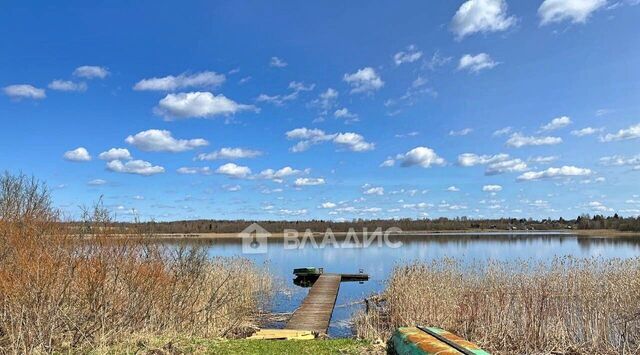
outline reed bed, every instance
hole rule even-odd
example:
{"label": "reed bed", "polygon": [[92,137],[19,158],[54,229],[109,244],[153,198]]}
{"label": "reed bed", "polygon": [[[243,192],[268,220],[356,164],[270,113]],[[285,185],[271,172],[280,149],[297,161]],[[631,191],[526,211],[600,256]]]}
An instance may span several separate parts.
{"label": "reed bed", "polygon": [[[256,317],[265,309],[270,299],[272,284],[269,273],[243,258],[209,258],[202,248],[168,247],[155,243],[145,243],[146,233],[138,230],[113,230],[109,215],[101,205],[87,211],[81,228],[70,229],[61,224],[59,214],[51,205],[48,192],[38,181],[21,176],[0,176],[0,353],[21,353],[82,352],[144,337],[235,337],[252,327]],[[125,233],[131,238],[111,238]]]}
{"label": "reed bed", "polygon": [[355,329],[358,337],[370,339],[388,339],[397,326],[421,325],[442,327],[477,343],[495,354],[640,354],[640,259],[577,259],[566,257],[547,263],[528,261],[479,263],[471,265],[449,259],[399,265],[393,271],[382,294],[368,301],[368,309],[355,316]]}

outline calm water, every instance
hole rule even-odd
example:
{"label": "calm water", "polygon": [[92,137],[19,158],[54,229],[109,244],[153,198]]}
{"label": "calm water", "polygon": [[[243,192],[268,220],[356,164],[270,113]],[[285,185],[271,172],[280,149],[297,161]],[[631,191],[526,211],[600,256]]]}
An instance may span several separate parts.
{"label": "calm water", "polygon": [[307,293],[307,289],[293,285],[292,268],[305,266],[324,267],[326,272],[347,273],[356,273],[361,269],[370,275],[370,280],[362,284],[349,282],[341,285],[328,335],[335,337],[351,335],[349,320],[352,313],[361,307],[360,302],[364,297],[383,290],[385,280],[395,265],[417,260],[428,261],[445,257],[461,258],[465,262],[483,262],[490,259],[504,261],[523,259],[547,262],[558,256],[617,258],[640,257],[640,238],[586,238],[569,235],[548,234],[528,235],[517,234],[481,235],[464,235],[399,236],[391,237],[391,241],[402,241],[403,245],[399,248],[377,247],[341,249],[329,247],[324,249],[307,247],[303,249],[285,249],[282,240],[269,240],[266,254],[242,254],[242,243],[236,240],[218,239],[196,243],[205,246],[210,256],[242,256],[250,258],[260,265],[266,264],[272,273],[282,280],[288,288],[286,295],[280,295],[274,303],[273,310],[277,312],[289,312],[295,310]]}

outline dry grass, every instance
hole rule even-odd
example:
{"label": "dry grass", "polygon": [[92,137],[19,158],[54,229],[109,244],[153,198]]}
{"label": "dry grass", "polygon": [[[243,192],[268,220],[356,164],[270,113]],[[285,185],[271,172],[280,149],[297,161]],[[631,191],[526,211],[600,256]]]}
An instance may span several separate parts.
{"label": "dry grass", "polygon": [[370,302],[369,311],[358,314],[354,320],[358,336],[370,339],[387,339],[395,327],[418,324],[443,327],[475,342],[496,354],[640,354],[640,259],[622,260],[577,259],[563,258],[546,265],[529,262],[491,263],[463,267],[460,262],[453,260],[441,260],[430,263],[418,262],[397,267],[388,281],[387,287],[377,302]]}
{"label": "dry grass", "polygon": [[123,240],[109,236],[123,232],[104,227],[110,223],[109,215],[100,205],[85,214],[85,222],[80,233],[93,236],[88,240],[83,240],[77,229],[71,231],[59,223],[59,214],[51,205],[48,193],[39,182],[20,176],[3,175],[0,179],[0,353],[30,353],[72,350],[79,351],[110,345],[131,338],[132,334],[210,337],[232,336],[242,332],[265,306],[271,291],[271,276],[245,259],[210,259],[201,248],[170,248],[157,244],[144,242],[146,236],[140,231],[127,230],[139,238]]}

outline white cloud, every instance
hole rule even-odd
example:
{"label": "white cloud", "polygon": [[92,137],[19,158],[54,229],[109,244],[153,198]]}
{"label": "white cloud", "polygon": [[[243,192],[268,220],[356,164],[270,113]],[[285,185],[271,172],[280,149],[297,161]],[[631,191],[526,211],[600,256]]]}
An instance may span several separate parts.
{"label": "white cloud", "polygon": [[107,151],[103,152],[99,154],[99,158],[102,160],[110,161],[115,160],[129,160],[133,158],[128,150],[129,149],[121,148],[112,148]]}
{"label": "white cloud", "polygon": [[432,166],[441,166],[445,164],[445,160],[437,155],[431,148],[421,146],[413,149],[403,154],[399,154],[396,156],[396,160],[400,161],[402,167],[419,166],[424,168],[428,168]]}
{"label": "white cloud", "polygon": [[581,129],[571,131],[571,135],[578,136],[576,137],[581,137],[595,134],[603,131],[605,129],[603,128],[586,127]]}
{"label": "white cloud", "polygon": [[141,80],[134,85],[133,89],[139,91],[173,91],[180,89],[191,87],[216,87],[224,83],[226,79],[224,75],[209,71],[205,71],[198,73],[190,74],[184,73],[177,76],[170,75],[163,77],[155,77]]}
{"label": "white cloud", "polygon": [[291,148],[291,151],[296,152],[301,152],[307,150],[312,145],[328,141],[331,141],[336,144],[346,146],[350,151],[361,152],[371,150],[375,148],[374,144],[365,141],[364,137],[356,133],[350,132],[332,134],[328,134],[319,129],[310,129],[302,127],[286,132],[286,137],[291,140],[300,140],[296,145]]}
{"label": "white cloud", "polygon": [[380,167],[393,167],[395,164],[395,159],[391,158],[388,158],[380,164]]}
{"label": "white cloud", "polygon": [[278,57],[274,56],[275,57],[271,57],[269,65],[272,67],[282,68],[287,66],[289,64],[285,62],[285,61]]}
{"label": "white cloud", "polygon": [[543,136],[538,137],[534,136],[525,136],[520,133],[515,133],[507,140],[506,145],[511,147],[520,148],[526,146],[554,145],[559,144],[563,142],[562,138],[559,137]]}
{"label": "white cloud", "polygon": [[492,135],[495,137],[507,135],[507,134],[511,133],[512,129],[512,127],[504,127],[504,128],[494,131]]}
{"label": "white cloud", "polygon": [[73,73],[74,76],[80,77],[88,79],[98,78],[102,79],[110,74],[107,68],[98,66],[90,66],[84,65],[86,66],[81,66],[75,69]]}
{"label": "white cloud", "polygon": [[384,86],[384,82],[372,67],[365,67],[352,74],[344,74],[343,80],[352,86],[351,93],[364,93],[378,90]]}
{"label": "white cloud", "polygon": [[454,186],[449,186],[447,189],[447,191],[452,192],[458,192],[461,190],[458,187]]}
{"label": "white cloud", "polygon": [[625,140],[635,139],[640,138],[640,123],[631,126],[625,129],[621,129],[616,133],[611,133],[607,134],[603,137],[601,137],[601,141],[606,142],[618,141]]}
{"label": "white cloud", "polygon": [[281,107],[285,102],[294,100],[298,98],[300,92],[309,91],[313,90],[315,88],[315,84],[311,84],[307,85],[305,83],[293,81],[289,83],[288,88],[294,91],[286,95],[274,95],[260,94],[256,99],[257,102],[265,102],[274,104]]}
{"label": "white cloud", "polygon": [[588,205],[592,210],[599,212],[611,212],[614,210],[613,209],[606,206],[602,203],[598,201],[591,201],[593,202],[589,202]]}
{"label": "white cloud", "polygon": [[471,166],[488,164],[506,160],[510,157],[508,154],[484,155],[479,155],[472,153],[466,153],[458,155],[458,164],[465,167],[469,167]]}
{"label": "white cloud", "polygon": [[86,148],[82,147],[81,147],[76,148],[76,149],[65,152],[63,156],[65,160],[69,161],[78,162],[82,162],[91,161],[92,158]]}
{"label": "white cloud", "polygon": [[4,94],[15,100],[26,99],[42,99],[46,98],[46,94],[44,89],[37,88],[31,85],[27,84],[17,84],[15,85],[10,85],[3,88]]}
{"label": "white cloud", "polygon": [[322,203],[320,207],[324,209],[331,209],[336,207],[337,205],[335,203],[331,202],[324,202],[326,203]]}
{"label": "white cloud", "polygon": [[222,188],[229,192],[236,192],[241,190],[242,189],[241,186],[236,184],[237,185],[225,185],[221,186],[224,187]]}
{"label": "white cloud", "polygon": [[201,118],[212,117],[221,115],[226,116],[232,115],[244,111],[257,111],[256,107],[252,105],[240,104],[228,98],[221,94],[217,96],[209,92],[190,92],[186,93],[169,94],[159,101],[158,105],[154,109],[155,113],[164,117],[167,119],[196,117]]}
{"label": "white cloud", "polygon": [[570,117],[566,116],[563,116],[552,119],[552,121],[542,126],[541,125],[541,130],[546,131],[556,130],[562,128],[566,127],[572,123]]}
{"label": "white cloud", "polygon": [[395,54],[393,59],[396,65],[400,65],[404,63],[411,63],[416,61],[420,59],[423,55],[422,51],[419,51],[415,45],[408,46],[406,51],[401,51]]}
{"label": "white cloud", "polygon": [[270,169],[265,169],[259,173],[258,177],[265,179],[280,181],[284,178],[302,173],[302,171],[293,168],[289,166],[287,166],[278,170]]}
{"label": "white cloud", "polygon": [[119,160],[108,161],[106,165],[108,170],[115,172],[122,173],[135,174],[145,176],[149,176],[157,174],[164,173],[165,169],[161,166],[155,166],[147,161],[139,160],[134,160],[128,161],[124,163]]}
{"label": "white cloud", "polygon": [[325,180],[322,178],[297,178],[294,183],[294,185],[299,187],[304,186],[312,186],[321,185],[325,184]]}
{"label": "white cloud", "polygon": [[607,166],[640,166],[640,154],[632,157],[627,157],[619,155],[615,155],[613,156],[608,156],[600,158],[600,164]]}
{"label": "white cloud", "polygon": [[229,176],[235,178],[244,178],[250,175],[252,171],[248,167],[244,166],[240,166],[233,163],[228,163],[223,165],[216,169],[216,173]]}
{"label": "white cloud", "polygon": [[87,87],[86,83],[82,82],[77,82],[61,80],[54,80],[48,84],[48,87],[53,90],[63,91],[72,92],[70,91],[82,92],[86,91]]}
{"label": "white cloud", "polygon": [[362,192],[366,195],[384,195],[384,188],[382,187],[371,187]]}
{"label": "white cloud", "polygon": [[607,4],[607,0],[544,0],[538,9],[538,14],[541,20],[541,25],[542,25],[569,20],[573,23],[585,23],[591,14]]}
{"label": "white cloud", "polygon": [[449,133],[450,136],[465,136],[473,132],[473,129],[471,128],[465,128],[457,131],[453,130],[452,129]]}
{"label": "white cloud", "polygon": [[181,167],[176,170],[178,174],[191,175],[199,174],[206,175],[211,175],[213,172],[211,168],[209,167]]}
{"label": "white cloud", "polygon": [[194,149],[200,147],[206,146],[210,143],[202,138],[190,139],[179,139],[173,138],[171,132],[166,130],[151,129],[149,130],[140,132],[133,136],[128,136],[125,140],[125,142],[136,147],[141,150],[145,151],[166,152],[181,152]]}
{"label": "white cloud", "polygon": [[547,164],[552,162],[558,159],[560,157],[556,156],[538,156],[534,157],[528,158],[529,162],[541,164]]}
{"label": "white cloud", "polygon": [[452,19],[451,29],[455,34],[457,39],[461,39],[468,35],[479,32],[485,33],[503,31],[515,25],[517,21],[515,17],[507,15],[507,4],[505,0],[469,0],[462,4]]}
{"label": "white cloud", "polygon": [[493,60],[488,54],[484,53],[480,53],[476,55],[465,54],[460,58],[458,66],[458,70],[466,70],[473,73],[479,73],[480,71],[493,68],[499,64],[499,63]]}
{"label": "white cloud", "polygon": [[519,158],[513,158],[512,160],[508,154],[484,155],[479,155],[471,153],[465,153],[458,156],[458,164],[462,166],[467,167],[478,165],[487,165],[485,172],[485,175],[492,175],[516,172],[522,172],[528,170],[527,164]]}
{"label": "white cloud", "polygon": [[484,185],[482,189],[482,191],[486,192],[490,192],[493,193],[502,191],[503,187],[500,185]]}
{"label": "white cloud", "polygon": [[102,179],[96,179],[89,181],[87,184],[91,186],[101,186],[107,184],[107,181]]}
{"label": "white cloud", "polygon": [[242,148],[237,148],[225,147],[210,153],[205,153],[199,154],[196,158],[196,160],[203,161],[207,161],[221,159],[225,159],[230,160],[246,158],[254,158],[262,155],[263,153],[261,151]]}
{"label": "white cloud", "polygon": [[358,115],[351,112],[346,108],[342,108],[337,110],[334,112],[334,117],[342,119],[345,119],[346,124],[347,123],[356,122],[359,120]]}
{"label": "white cloud", "polygon": [[518,181],[527,181],[544,179],[549,178],[571,177],[582,176],[587,176],[592,174],[592,170],[585,168],[581,168],[573,166],[563,166],[559,168],[552,167],[542,171],[535,172],[533,171],[524,173],[517,178]]}
{"label": "white cloud", "polygon": [[320,108],[324,110],[328,110],[334,107],[339,94],[335,89],[329,88],[327,90],[321,93],[317,99],[311,102],[312,105]]}

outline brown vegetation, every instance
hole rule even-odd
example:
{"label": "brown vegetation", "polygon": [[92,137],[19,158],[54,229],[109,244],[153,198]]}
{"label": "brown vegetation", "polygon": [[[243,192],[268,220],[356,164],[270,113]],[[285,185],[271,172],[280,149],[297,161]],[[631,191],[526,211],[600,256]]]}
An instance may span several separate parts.
{"label": "brown vegetation", "polygon": [[394,327],[412,325],[438,326],[449,330],[477,343],[495,354],[640,354],[640,259],[620,260],[573,259],[563,258],[546,265],[527,262],[493,263],[463,267],[459,261],[443,260],[427,263],[419,262],[397,267],[388,281],[387,287],[377,301],[369,301],[368,312],[359,313],[354,320],[358,336],[370,339],[388,339]]}
{"label": "brown vegetation", "polygon": [[[0,176],[0,353],[29,353],[91,348],[112,344],[137,335],[171,335],[208,337],[231,336],[242,331],[265,305],[271,289],[270,275],[243,259],[210,259],[201,248],[168,248],[156,243],[144,243],[145,234],[132,229],[126,232],[137,237],[125,240],[110,238],[111,233],[121,232],[112,228],[109,216],[100,205],[86,213],[80,228],[69,229],[66,224],[61,224],[59,213],[52,207],[48,192],[38,181],[21,176]],[[91,240],[82,240],[82,234],[92,235]]]}

